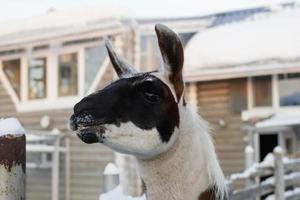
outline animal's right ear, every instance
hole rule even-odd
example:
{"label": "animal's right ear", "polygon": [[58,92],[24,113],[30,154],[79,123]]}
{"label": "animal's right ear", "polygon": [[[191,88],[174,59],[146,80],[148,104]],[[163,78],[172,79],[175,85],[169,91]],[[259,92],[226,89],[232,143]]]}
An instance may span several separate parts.
{"label": "animal's right ear", "polygon": [[111,42],[107,39],[106,38],[105,45],[106,47],[112,64],[117,74],[120,78],[128,76],[131,74],[137,73],[137,72],[133,67],[133,66],[128,63],[121,55],[117,54],[113,47],[112,46]]}
{"label": "animal's right ear", "polygon": [[184,53],[182,44],[179,37],[176,33],[166,26],[161,24],[156,24],[155,29],[158,41],[159,46],[164,63],[164,67],[160,70],[164,75],[165,77],[169,78],[170,82],[174,85],[174,88],[176,93],[177,101],[179,102],[183,94],[184,87],[183,76],[182,78],[182,73],[184,58]]}

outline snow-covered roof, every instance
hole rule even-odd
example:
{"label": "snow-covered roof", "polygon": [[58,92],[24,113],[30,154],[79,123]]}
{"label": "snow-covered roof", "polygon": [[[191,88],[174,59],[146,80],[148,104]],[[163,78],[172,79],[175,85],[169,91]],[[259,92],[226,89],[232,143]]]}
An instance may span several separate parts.
{"label": "snow-covered roof", "polygon": [[213,79],[218,76],[225,78],[263,74],[274,73],[278,73],[288,71],[299,70],[300,60],[300,7],[295,6],[294,8],[279,9],[272,12],[268,12],[262,13],[238,22],[229,23],[204,30],[195,35],[189,42],[185,49],[185,74],[188,79],[192,79],[210,77]]}
{"label": "snow-covered roof", "polygon": [[300,114],[298,113],[280,113],[282,114],[277,114],[270,118],[257,123],[255,125],[256,128],[267,128],[274,127],[291,126],[300,126]]}
{"label": "snow-covered roof", "polygon": [[93,7],[77,9],[62,10],[58,11],[53,10],[43,15],[25,19],[19,20],[9,21],[0,23],[0,46],[15,44],[37,40],[42,40],[46,38],[50,38],[67,35],[74,34],[96,30],[100,30],[108,28],[112,28],[116,26],[120,26],[119,18],[127,16],[127,10],[120,7],[114,6],[106,6]]}

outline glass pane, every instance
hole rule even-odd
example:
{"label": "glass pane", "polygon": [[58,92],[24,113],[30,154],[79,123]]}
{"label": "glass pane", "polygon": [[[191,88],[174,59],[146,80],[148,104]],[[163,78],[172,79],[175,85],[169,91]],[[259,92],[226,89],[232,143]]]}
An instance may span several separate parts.
{"label": "glass pane", "polygon": [[77,55],[76,53],[73,53],[69,54],[59,55],[59,71],[58,80],[59,78],[58,90],[59,96],[65,96],[76,95],[78,90],[78,68]]}
{"label": "glass pane", "polygon": [[[141,49],[140,56],[140,66],[142,71],[153,70],[157,69],[161,64],[162,66],[162,60],[158,44],[157,39],[155,35],[143,35],[141,36],[140,47],[140,51]],[[183,46],[185,46],[195,33],[191,32],[186,32],[188,33],[180,33],[179,35],[181,39]]]}
{"label": "glass pane", "polygon": [[188,32],[186,33],[179,33],[179,36],[184,47],[186,46],[186,45],[189,41],[195,34],[195,32]]}
{"label": "glass pane", "polygon": [[253,79],[254,101],[254,106],[257,107],[268,106],[272,106],[272,93],[271,80],[271,76],[262,76],[260,77],[254,77]]}
{"label": "glass pane", "polygon": [[29,62],[28,81],[28,86],[29,84],[28,91],[28,95],[29,99],[36,99],[45,98],[46,96],[46,58],[35,58],[37,59],[33,59]]}
{"label": "glass pane", "polygon": [[140,66],[142,71],[152,70],[156,69],[162,64],[162,60],[156,37],[155,35],[142,35],[141,38],[140,48],[141,50],[141,66]]}
{"label": "glass pane", "polygon": [[279,75],[279,90],[280,102],[280,106],[299,106],[300,104],[300,73],[296,73],[294,74],[283,74]]}
{"label": "glass pane", "polygon": [[3,68],[4,72],[13,88],[19,98],[20,98],[20,60],[18,59],[14,60],[4,61],[3,64]]}
{"label": "glass pane", "polygon": [[107,56],[107,52],[104,44],[102,44],[102,45],[85,49],[85,83],[84,90],[86,94],[89,90],[98,72],[103,64],[105,59]]}
{"label": "glass pane", "polygon": [[241,113],[242,111],[247,109],[247,82],[245,78],[243,79],[234,79],[230,81],[230,111],[233,113]]}

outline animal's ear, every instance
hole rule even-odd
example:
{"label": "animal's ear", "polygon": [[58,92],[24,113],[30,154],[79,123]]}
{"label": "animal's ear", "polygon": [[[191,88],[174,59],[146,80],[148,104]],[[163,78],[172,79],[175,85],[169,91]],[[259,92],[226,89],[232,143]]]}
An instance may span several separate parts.
{"label": "animal's ear", "polygon": [[108,53],[109,56],[112,64],[117,74],[120,78],[123,77],[127,76],[131,74],[137,73],[137,72],[133,67],[133,66],[128,63],[122,56],[117,53],[116,52],[112,46],[111,42],[107,39],[105,41],[105,45],[107,49]]}
{"label": "animal's ear", "polygon": [[166,26],[161,24],[156,24],[155,29],[158,40],[159,47],[161,52],[164,63],[164,67],[161,69],[163,74],[167,77],[174,86],[175,91],[176,93],[177,101],[179,102],[183,94],[184,86],[183,78],[182,75],[182,71],[184,59],[184,55],[183,48],[182,44],[178,35],[173,31]]}

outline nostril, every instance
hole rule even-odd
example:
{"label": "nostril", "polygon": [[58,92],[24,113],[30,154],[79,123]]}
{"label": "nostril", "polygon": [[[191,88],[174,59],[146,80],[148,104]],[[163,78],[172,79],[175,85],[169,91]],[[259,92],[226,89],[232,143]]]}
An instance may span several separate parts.
{"label": "nostril", "polygon": [[69,127],[72,131],[76,131],[78,127],[77,128],[77,123],[75,121],[75,115],[72,115],[70,118],[69,123]]}
{"label": "nostril", "polygon": [[76,104],[75,105],[73,109],[73,111],[75,115],[80,113],[80,109],[81,111],[80,106],[80,102]]}
{"label": "nostril", "polygon": [[91,102],[91,98],[92,97],[88,96],[84,98],[74,106],[73,110],[75,115],[83,114],[84,112],[85,111],[92,110],[92,109],[94,105],[92,100]]}

